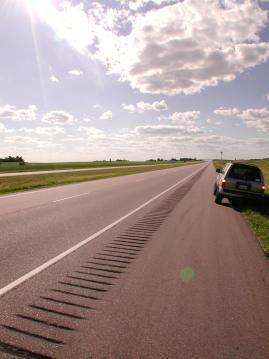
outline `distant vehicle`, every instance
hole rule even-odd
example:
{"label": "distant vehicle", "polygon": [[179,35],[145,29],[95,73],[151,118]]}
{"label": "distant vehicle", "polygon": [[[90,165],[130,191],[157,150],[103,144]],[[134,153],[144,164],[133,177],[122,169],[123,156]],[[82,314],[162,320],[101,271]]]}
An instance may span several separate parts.
{"label": "distant vehicle", "polygon": [[216,171],[218,175],[215,182],[214,187],[215,202],[218,204],[221,204],[223,198],[233,199],[236,198],[259,199],[263,198],[265,189],[264,180],[263,174],[259,168],[253,165],[250,165],[238,163],[227,163],[223,169],[217,169]]}

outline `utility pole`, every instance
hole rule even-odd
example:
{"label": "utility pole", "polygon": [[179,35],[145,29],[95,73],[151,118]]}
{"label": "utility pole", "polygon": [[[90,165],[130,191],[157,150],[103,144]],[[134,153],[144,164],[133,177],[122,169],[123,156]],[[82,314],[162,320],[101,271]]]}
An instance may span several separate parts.
{"label": "utility pole", "polygon": [[221,159],[222,161],[223,151],[220,152],[221,156]]}

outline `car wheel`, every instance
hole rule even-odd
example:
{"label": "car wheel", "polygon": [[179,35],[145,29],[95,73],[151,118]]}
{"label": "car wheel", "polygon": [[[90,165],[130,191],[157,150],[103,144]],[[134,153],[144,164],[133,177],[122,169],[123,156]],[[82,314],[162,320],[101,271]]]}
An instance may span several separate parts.
{"label": "car wheel", "polygon": [[216,192],[215,199],[215,203],[220,204],[222,203],[222,199],[223,199],[222,195],[217,191]]}

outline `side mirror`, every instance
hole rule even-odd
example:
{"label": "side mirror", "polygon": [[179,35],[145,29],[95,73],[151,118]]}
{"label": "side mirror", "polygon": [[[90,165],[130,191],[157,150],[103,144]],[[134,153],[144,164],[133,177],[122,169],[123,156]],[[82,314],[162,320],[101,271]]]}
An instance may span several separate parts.
{"label": "side mirror", "polygon": [[216,171],[217,173],[221,173],[221,169],[219,168],[217,168]]}

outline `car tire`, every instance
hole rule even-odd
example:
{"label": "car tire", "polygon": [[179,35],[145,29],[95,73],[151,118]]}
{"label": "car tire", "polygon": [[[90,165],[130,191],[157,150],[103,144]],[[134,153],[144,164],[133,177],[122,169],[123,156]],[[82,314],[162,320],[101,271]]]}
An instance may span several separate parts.
{"label": "car tire", "polygon": [[222,202],[223,197],[222,196],[218,191],[216,191],[215,200],[216,205],[217,204],[221,204]]}

